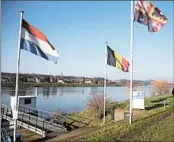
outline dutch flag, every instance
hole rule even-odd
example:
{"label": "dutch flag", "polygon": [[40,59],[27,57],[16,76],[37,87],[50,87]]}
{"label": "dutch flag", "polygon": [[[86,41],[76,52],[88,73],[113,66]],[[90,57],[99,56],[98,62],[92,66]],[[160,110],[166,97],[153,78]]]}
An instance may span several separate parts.
{"label": "dutch flag", "polygon": [[59,55],[55,48],[52,46],[46,37],[46,36],[33,26],[28,23],[23,19],[22,21],[21,38],[20,48],[28,51],[36,55],[43,57],[45,59],[52,61],[56,64],[57,64],[57,62]]}

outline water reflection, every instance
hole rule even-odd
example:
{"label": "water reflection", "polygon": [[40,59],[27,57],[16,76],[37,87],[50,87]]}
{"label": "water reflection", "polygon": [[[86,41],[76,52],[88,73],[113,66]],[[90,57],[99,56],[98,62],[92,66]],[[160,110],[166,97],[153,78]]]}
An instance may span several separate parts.
{"label": "water reflection", "polygon": [[[37,97],[37,108],[39,109],[43,109],[49,111],[55,111],[59,109],[64,112],[71,112],[75,109],[79,111],[81,111],[85,108],[90,94],[98,93],[99,94],[103,94],[103,87],[43,87],[31,87],[29,88],[23,89],[19,89],[19,95],[22,96],[28,95],[26,96],[36,95]],[[129,99],[129,88],[125,87],[107,87],[106,92],[106,97],[110,99],[111,101],[115,101],[119,102],[120,101],[124,101]],[[5,104],[10,105],[10,96],[14,96],[15,92],[14,88],[2,88],[1,95],[2,93],[2,103]],[[150,87],[143,87],[139,89],[144,90],[147,97],[151,95],[150,88]]]}
{"label": "water reflection", "polygon": [[[69,95],[67,94],[71,95],[73,93],[81,94],[81,95],[85,94],[85,90],[84,87],[59,87],[61,88],[56,87],[42,88],[41,87],[39,88],[38,89],[37,95],[42,95],[47,98],[49,98],[49,96],[54,96],[58,95],[62,97],[64,95]],[[89,93],[93,91],[90,90],[90,88],[87,88],[89,89]]]}
{"label": "water reflection", "polygon": [[44,92],[43,90],[42,93],[44,98],[48,98],[50,94],[50,88],[45,88]]}

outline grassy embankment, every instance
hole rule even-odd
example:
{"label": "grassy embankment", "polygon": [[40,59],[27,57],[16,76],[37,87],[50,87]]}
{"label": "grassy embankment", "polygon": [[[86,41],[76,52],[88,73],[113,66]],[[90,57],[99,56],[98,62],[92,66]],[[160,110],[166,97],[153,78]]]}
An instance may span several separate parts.
{"label": "grassy embankment", "polygon": [[[166,109],[171,108],[172,100],[172,95],[170,94],[165,95],[156,96],[149,98],[145,98],[145,110],[135,110],[134,108],[134,112],[138,113],[142,116],[140,116],[136,119],[141,119],[139,118],[147,116],[154,114],[163,110],[163,99],[166,99]],[[87,109],[85,109],[85,110],[79,113],[73,113],[68,116],[69,117],[71,118],[87,124],[89,124],[85,126],[91,127],[94,126],[102,126],[103,122],[103,120],[93,119],[92,116],[90,116]],[[122,109],[129,110],[129,101],[124,101],[126,102],[111,102],[106,109],[106,123],[110,123],[111,121],[111,117],[110,112],[109,112],[111,108],[117,108]],[[80,123],[76,122],[74,122],[74,125],[77,125],[77,127],[84,126]],[[70,122],[72,122],[71,120]]]}
{"label": "grassy embankment", "polygon": [[[79,136],[71,140],[78,141],[114,141],[118,140],[122,141],[127,140],[140,141],[159,141],[157,140],[163,141],[165,140],[172,141],[174,140],[173,135],[174,135],[173,110],[173,101],[172,95],[168,94],[168,95],[157,96],[150,98],[145,99],[146,110],[134,110],[134,112],[138,112],[138,116],[134,117],[134,121],[132,125],[129,125],[127,119],[117,122],[111,121],[111,118],[109,113],[106,117],[106,125],[102,126],[102,120],[92,120],[87,114],[87,110],[84,111],[78,114],[72,114],[70,117],[79,121],[81,121],[86,124],[87,127],[92,127],[98,128],[94,130],[94,131],[84,135]],[[129,103],[127,100],[126,102],[118,103],[111,103],[109,107],[114,107],[121,108],[126,109],[124,108],[129,108]],[[74,121],[74,125],[79,127],[83,127],[86,126],[81,124],[83,123],[76,122]],[[166,99],[166,109],[164,109],[162,101],[164,99]]]}

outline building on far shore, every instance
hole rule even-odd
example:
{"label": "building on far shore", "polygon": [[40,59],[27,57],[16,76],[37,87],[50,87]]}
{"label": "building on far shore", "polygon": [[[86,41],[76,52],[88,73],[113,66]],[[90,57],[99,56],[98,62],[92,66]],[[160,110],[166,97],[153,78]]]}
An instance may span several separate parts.
{"label": "building on far shore", "polygon": [[9,80],[9,77],[2,77],[1,80],[3,82],[9,82],[10,78]]}
{"label": "building on far shore", "polygon": [[27,77],[27,82],[29,82],[40,83],[40,79],[37,77]]}
{"label": "building on far shore", "polygon": [[91,80],[87,79],[85,80],[85,84],[91,84],[93,82]]}
{"label": "building on far shore", "polygon": [[65,83],[64,80],[60,79],[58,79],[57,82],[58,83],[64,84]]}
{"label": "building on far shore", "polygon": [[41,82],[39,78],[37,76],[36,78],[36,83],[40,83]]}
{"label": "building on far shore", "polygon": [[51,76],[49,79],[50,84],[51,83],[53,82],[53,78]]}

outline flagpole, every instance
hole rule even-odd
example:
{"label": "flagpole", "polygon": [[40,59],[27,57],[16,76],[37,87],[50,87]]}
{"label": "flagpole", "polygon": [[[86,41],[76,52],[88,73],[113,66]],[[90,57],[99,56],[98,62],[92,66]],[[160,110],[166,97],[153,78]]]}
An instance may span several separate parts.
{"label": "flagpole", "polygon": [[16,130],[17,124],[18,110],[18,86],[19,74],[20,60],[20,49],[21,35],[21,31],[22,25],[23,15],[24,11],[21,11],[20,14],[20,24],[19,29],[18,44],[17,59],[17,66],[16,77],[16,81],[15,96],[15,101],[14,112],[13,116],[14,114],[14,139],[13,137],[14,142],[16,142]]}
{"label": "flagpole", "polygon": [[106,110],[105,112],[106,106],[105,106],[106,92],[106,86],[107,72],[107,41],[105,44],[105,74],[104,87],[104,105],[103,118],[103,124],[105,124],[105,114]]}
{"label": "flagpole", "polygon": [[129,109],[130,108],[129,123],[130,125],[132,122],[132,100],[133,88],[133,84],[132,86],[133,82],[133,42],[134,38],[133,40],[134,32],[134,1],[132,0],[131,3],[131,25],[130,30],[131,28],[130,33],[130,105]]}

